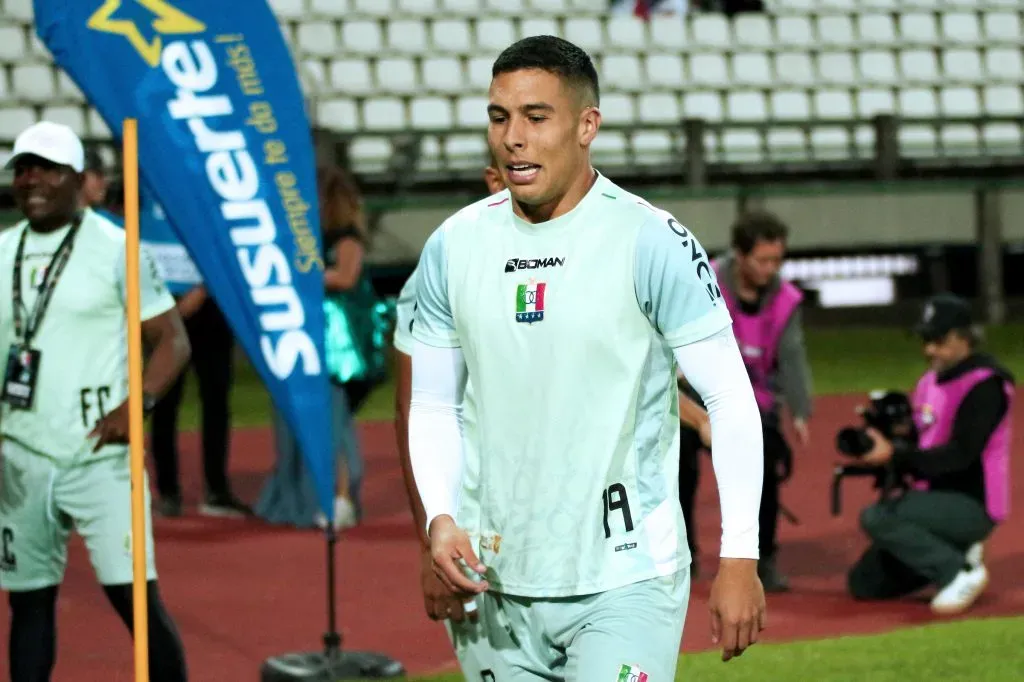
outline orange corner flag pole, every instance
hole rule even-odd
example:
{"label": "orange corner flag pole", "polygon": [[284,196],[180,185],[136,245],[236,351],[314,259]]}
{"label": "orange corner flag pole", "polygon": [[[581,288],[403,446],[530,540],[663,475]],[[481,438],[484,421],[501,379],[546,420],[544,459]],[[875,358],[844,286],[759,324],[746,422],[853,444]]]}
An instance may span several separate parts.
{"label": "orange corner flag pole", "polygon": [[133,565],[134,654],[136,682],[149,682],[148,627],[146,552],[144,453],[141,314],[139,262],[139,187],[138,164],[138,121],[128,117],[123,123],[123,169],[126,247],[127,331],[129,374],[129,437],[130,449],[132,529],[131,540]]}

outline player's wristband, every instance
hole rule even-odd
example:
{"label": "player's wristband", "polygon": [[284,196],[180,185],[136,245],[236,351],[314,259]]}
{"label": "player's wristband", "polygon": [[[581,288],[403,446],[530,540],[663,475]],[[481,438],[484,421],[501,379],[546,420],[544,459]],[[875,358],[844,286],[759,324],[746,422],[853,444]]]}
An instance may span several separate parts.
{"label": "player's wristband", "polygon": [[143,411],[145,416],[151,413],[157,404],[158,400],[155,396],[149,393],[143,392]]}

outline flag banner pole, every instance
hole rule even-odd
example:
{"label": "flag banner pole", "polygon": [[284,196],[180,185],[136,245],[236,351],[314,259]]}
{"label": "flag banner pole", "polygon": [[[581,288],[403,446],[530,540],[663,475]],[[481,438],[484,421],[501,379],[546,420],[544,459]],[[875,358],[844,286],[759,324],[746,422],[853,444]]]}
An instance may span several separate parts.
{"label": "flag banner pole", "polygon": [[146,554],[144,440],[142,387],[142,345],[139,260],[140,256],[138,150],[138,121],[133,118],[126,118],[123,123],[123,172],[126,246],[127,324],[129,376],[129,442],[131,481],[131,513],[132,521],[131,544],[133,563],[133,605],[135,682],[149,682],[147,578]]}

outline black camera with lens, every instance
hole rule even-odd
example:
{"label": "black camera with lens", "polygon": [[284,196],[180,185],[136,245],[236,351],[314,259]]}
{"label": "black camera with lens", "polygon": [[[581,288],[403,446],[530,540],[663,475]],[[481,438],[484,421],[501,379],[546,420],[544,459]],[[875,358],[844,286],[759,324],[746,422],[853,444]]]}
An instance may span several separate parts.
{"label": "black camera with lens", "polygon": [[[910,445],[916,444],[918,437],[913,418],[913,409],[908,395],[900,391],[879,391],[869,393],[869,404],[858,411],[864,423],[860,426],[847,426],[838,432],[836,438],[837,451],[854,460],[865,456],[873,447],[873,441],[866,431],[868,427],[875,429],[898,449]],[[881,467],[852,463],[837,466],[833,475],[832,498],[832,512],[835,517],[840,514],[841,506],[840,493],[841,481],[848,477],[869,477],[874,479],[874,487],[880,491],[881,497],[886,498],[902,482],[891,465]]]}

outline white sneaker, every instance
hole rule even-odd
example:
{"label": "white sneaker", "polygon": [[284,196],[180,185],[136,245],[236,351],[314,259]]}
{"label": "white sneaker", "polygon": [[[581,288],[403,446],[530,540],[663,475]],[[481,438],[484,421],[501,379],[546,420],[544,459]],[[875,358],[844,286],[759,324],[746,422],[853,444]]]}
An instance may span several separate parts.
{"label": "white sneaker", "polygon": [[983,544],[980,542],[971,546],[967,551],[965,557],[966,563],[969,567],[974,568],[982,566],[983,562]]}
{"label": "white sneaker", "polygon": [[[354,506],[350,500],[340,496],[335,498],[334,525],[336,531],[344,530],[359,525]],[[314,517],[314,522],[318,528],[326,528],[326,516],[322,512],[317,512]]]}
{"label": "white sneaker", "polygon": [[942,615],[951,615],[958,614],[968,609],[980,595],[988,584],[988,571],[982,564],[972,568],[963,570],[947,585],[938,592],[931,602],[931,608],[934,613]]}

